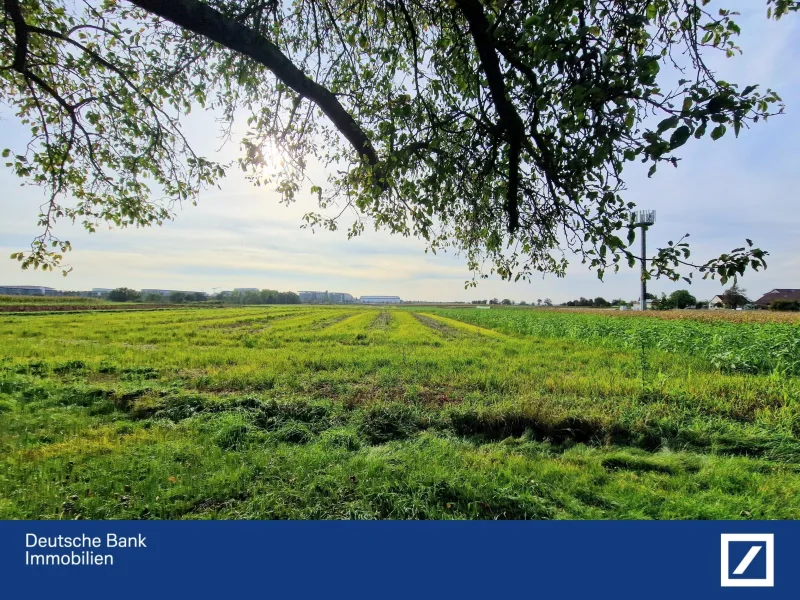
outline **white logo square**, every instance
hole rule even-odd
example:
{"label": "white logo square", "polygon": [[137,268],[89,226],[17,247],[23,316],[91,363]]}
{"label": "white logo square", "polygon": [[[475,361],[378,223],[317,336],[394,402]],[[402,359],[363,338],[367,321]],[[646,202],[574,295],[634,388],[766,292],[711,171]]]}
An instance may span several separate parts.
{"label": "white logo square", "polygon": [[[721,587],[774,587],[774,534],[721,534]],[[741,575],[746,573],[748,568],[761,551],[763,545],[765,553],[765,561],[766,569],[764,578],[752,578],[730,577],[734,575]],[[737,565],[729,565],[729,542],[761,542],[751,546],[749,550]]]}

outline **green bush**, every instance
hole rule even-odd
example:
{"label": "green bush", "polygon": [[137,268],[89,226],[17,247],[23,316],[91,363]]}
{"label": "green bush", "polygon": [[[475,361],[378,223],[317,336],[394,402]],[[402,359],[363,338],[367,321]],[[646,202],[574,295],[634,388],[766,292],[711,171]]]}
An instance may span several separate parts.
{"label": "green bush", "polygon": [[780,300],[774,300],[769,306],[769,310],[782,311],[800,311],[800,302],[796,301]]}

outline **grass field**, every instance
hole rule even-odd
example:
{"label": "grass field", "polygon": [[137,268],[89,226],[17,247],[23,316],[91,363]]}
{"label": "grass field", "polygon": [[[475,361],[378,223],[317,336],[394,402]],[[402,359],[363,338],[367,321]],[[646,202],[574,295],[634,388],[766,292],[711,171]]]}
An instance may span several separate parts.
{"label": "grass field", "polygon": [[796,368],[800,327],[795,320],[763,323],[741,317],[666,320],[654,317],[529,310],[270,306],[249,308],[176,310],[161,312],[0,316],[0,518],[543,518],[679,518],[784,519],[800,517],[800,382]]}

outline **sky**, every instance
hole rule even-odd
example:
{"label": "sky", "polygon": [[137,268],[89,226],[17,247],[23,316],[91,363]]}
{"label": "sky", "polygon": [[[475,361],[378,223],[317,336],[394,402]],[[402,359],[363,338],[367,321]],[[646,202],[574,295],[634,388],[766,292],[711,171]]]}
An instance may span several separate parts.
{"label": "sky", "polygon": [[[288,207],[278,202],[278,195],[265,188],[254,188],[237,169],[231,169],[219,188],[201,192],[197,207],[187,206],[161,227],[137,229],[100,228],[94,235],[64,221],[58,224],[57,235],[71,241],[74,249],[65,258],[73,270],[65,279],[60,272],[23,271],[7,255],[25,249],[37,234],[38,206],[46,199],[42,189],[25,186],[6,168],[0,170],[0,285],[41,285],[73,290],[120,287],[177,289],[205,291],[249,287],[285,290],[327,290],[362,295],[397,295],[406,300],[449,301],[495,298],[532,302],[549,297],[555,304],[579,297],[638,299],[639,271],[623,267],[618,274],[608,273],[602,282],[578,260],[572,260],[565,279],[549,275],[526,282],[509,283],[496,278],[480,281],[477,288],[464,289],[471,276],[464,259],[453,254],[426,254],[423,241],[370,230],[348,241],[344,228],[337,232],[302,230],[301,215],[316,208],[310,196]],[[662,166],[651,180],[640,165],[626,166],[627,199],[657,212],[657,222],[647,235],[650,249],[689,233],[694,259],[703,261],[743,245],[745,237],[769,252],[767,271],[746,274],[739,282],[755,298],[775,288],[800,288],[800,68],[800,15],[790,15],[778,22],[767,21],[764,1],[719,2],[742,13],[736,20],[743,30],[738,42],[745,54],[731,59],[712,56],[708,62],[719,78],[743,86],[753,83],[776,90],[786,104],[786,113],[720,140],[693,140],[683,147],[678,169]],[[193,116],[187,125],[201,151],[213,152],[221,146],[212,115]],[[650,282],[648,291],[660,294],[687,287],[698,299],[708,299],[725,289],[716,281],[695,281],[691,286],[662,279]],[[6,108],[0,107],[0,146],[14,148],[26,143],[25,132]],[[238,143],[228,143],[218,160],[238,156]]]}

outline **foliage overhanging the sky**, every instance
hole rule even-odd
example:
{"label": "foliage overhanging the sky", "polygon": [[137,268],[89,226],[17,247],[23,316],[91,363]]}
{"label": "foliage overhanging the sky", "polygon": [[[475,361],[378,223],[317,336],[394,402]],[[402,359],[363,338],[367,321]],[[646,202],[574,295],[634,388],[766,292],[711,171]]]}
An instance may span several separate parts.
{"label": "foliage overhanging the sky", "polygon": [[[235,117],[248,120],[239,165],[256,184],[274,185],[287,203],[309,191],[318,197],[320,210],[306,215],[308,225],[336,229],[351,214],[347,234],[356,236],[367,224],[426,239],[431,250],[452,246],[466,255],[473,273],[515,279],[541,272],[565,273],[564,248],[576,251],[600,274],[636,259],[628,217],[634,205],[624,198],[623,165],[632,160],[649,164],[651,176],[661,164],[678,165],[681,147],[695,138],[729,136],[784,109],[776,93],[748,81],[746,87],[718,80],[703,61],[706,53],[738,54],[736,14],[707,0],[219,0],[122,1],[4,0],[0,45],[0,98],[31,131],[27,146],[2,150],[6,163],[19,177],[49,190],[40,219],[41,232],[28,251],[12,254],[25,267],[54,268],[71,245],[52,229],[59,218],[81,221],[91,232],[102,221],[122,226],[158,224],[173,216],[175,203],[194,202],[203,188],[216,183],[230,167],[195,153],[181,130],[181,118],[198,106],[216,111],[229,132]],[[765,266],[765,252],[748,244],[699,266],[703,273],[723,279]],[[656,251],[647,275],[677,278],[680,267],[691,264],[684,239]],[[328,166],[331,175],[325,185],[312,185],[305,172],[312,157]],[[765,0],[766,17],[778,18],[799,8],[795,0]],[[664,65],[672,65],[681,78],[665,90],[657,75]],[[280,172],[272,170],[276,152],[284,158]]]}

